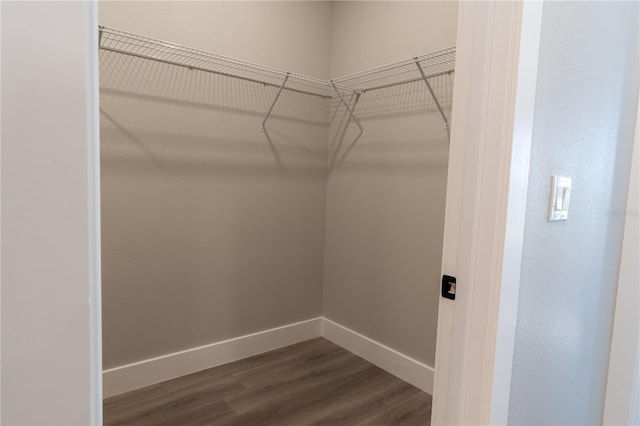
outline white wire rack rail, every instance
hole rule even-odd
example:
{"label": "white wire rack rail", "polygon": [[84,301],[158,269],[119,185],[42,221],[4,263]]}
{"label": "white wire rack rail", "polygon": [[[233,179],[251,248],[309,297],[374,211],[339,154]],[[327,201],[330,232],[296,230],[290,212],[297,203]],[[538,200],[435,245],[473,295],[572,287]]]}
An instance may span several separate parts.
{"label": "white wire rack rail", "polygon": [[[354,109],[361,96],[366,93],[401,85],[423,81],[433,100],[444,122],[445,129],[449,130],[449,122],[444,110],[430,82],[432,78],[454,73],[455,67],[455,46],[441,50],[405,60],[336,78],[329,82],[336,87],[347,87],[356,92],[356,97],[353,107]],[[360,127],[362,136],[365,130],[353,118]]]}
{"label": "white wire rack rail", "polygon": [[[364,135],[364,129],[354,113],[354,109],[359,98],[367,92],[423,80],[433,99],[448,130],[448,120],[431,86],[429,79],[454,72],[455,58],[455,47],[450,48],[391,64],[329,80],[325,80],[228,57],[112,28],[99,26],[100,49],[112,52],[167,64],[210,73],[230,78],[239,79],[279,89],[262,122],[261,129],[265,131],[265,126],[282,92],[289,91],[305,95],[331,99],[335,97],[346,109],[360,129],[360,136]],[[343,94],[350,92],[356,95],[356,102],[351,107],[345,100]]]}

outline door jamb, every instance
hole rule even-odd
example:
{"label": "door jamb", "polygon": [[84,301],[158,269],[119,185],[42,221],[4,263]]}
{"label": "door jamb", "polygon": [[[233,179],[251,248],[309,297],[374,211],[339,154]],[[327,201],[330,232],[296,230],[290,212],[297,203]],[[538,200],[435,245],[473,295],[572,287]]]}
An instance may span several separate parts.
{"label": "door jamb", "polygon": [[454,91],[442,273],[457,276],[457,301],[440,298],[438,319],[432,423],[437,425],[478,424],[507,424],[518,298],[531,141],[542,14],[542,2],[461,2],[459,8],[456,72]]}
{"label": "door jamb", "polygon": [[636,116],[636,126],[626,209],[624,212],[625,220],[622,249],[612,336],[603,420],[603,425],[638,424],[640,420],[640,352],[640,315],[638,311],[640,300],[640,290],[638,286],[640,279],[640,271],[637,261],[640,255],[639,242],[639,207],[640,119],[640,93],[639,104]]}

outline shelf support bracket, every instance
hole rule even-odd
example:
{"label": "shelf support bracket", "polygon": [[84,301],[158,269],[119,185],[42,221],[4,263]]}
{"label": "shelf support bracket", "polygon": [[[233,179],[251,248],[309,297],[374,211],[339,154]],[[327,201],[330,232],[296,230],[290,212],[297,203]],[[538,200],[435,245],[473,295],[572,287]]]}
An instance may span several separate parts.
{"label": "shelf support bracket", "polygon": [[277,93],[275,98],[272,103],[261,125],[261,131],[265,133],[265,125],[271,114],[273,109],[275,106],[290,76],[290,72],[287,72],[287,73],[284,80]]}
{"label": "shelf support bracket", "polygon": [[[360,129],[360,133],[357,139],[356,140],[364,135],[364,129],[357,118],[354,114],[352,110],[346,102],[341,94],[338,90],[336,86],[332,80],[331,84],[339,98],[341,102],[345,107],[349,113],[351,117]],[[357,94],[356,103],[359,98],[359,94],[358,96]]]}
{"label": "shelf support bracket", "polygon": [[444,127],[449,134],[449,123],[445,113],[440,103],[439,102],[435,93],[425,74],[423,68],[416,57],[415,63],[434,101],[444,121]]}

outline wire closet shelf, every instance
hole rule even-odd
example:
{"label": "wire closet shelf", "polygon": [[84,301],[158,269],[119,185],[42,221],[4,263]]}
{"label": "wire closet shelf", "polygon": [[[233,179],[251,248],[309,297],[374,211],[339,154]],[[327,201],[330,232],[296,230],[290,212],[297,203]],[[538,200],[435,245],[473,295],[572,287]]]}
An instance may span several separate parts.
{"label": "wire closet shelf", "polygon": [[453,73],[455,66],[455,47],[450,47],[445,49],[398,62],[393,63],[333,79],[333,82],[340,86],[348,87],[354,90],[364,93],[368,91],[376,90],[419,81]]}
{"label": "wire closet shelf", "polygon": [[[411,83],[423,81],[433,100],[443,120],[445,129],[449,132],[449,122],[446,114],[432,86],[430,79],[451,74],[455,71],[455,46],[444,49],[401,61],[344,76],[331,80],[335,87],[346,87],[357,93],[356,102],[365,93]],[[349,111],[361,130],[360,136],[364,135],[364,130],[351,111]]]}
{"label": "wire closet shelf", "polygon": [[336,99],[343,104],[360,129],[363,135],[364,130],[344,98],[345,93],[356,93],[358,97],[367,92],[423,80],[441,114],[448,129],[448,120],[429,82],[431,78],[453,73],[455,65],[455,46],[414,58],[329,80],[325,80],[212,53],[104,26],[99,26],[99,47],[103,50],[167,64],[243,80],[279,89],[262,124],[262,131],[282,91],[289,91],[329,99]]}
{"label": "wire closet shelf", "polygon": [[236,59],[176,44],[111,28],[99,26],[100,48],[104,50],[150,60],[201,71],[208,72],[232,78],[236,78],[273,87],[280,88],[287,77],[287,84],[284,90],[294,91],[314,96],[329,98],[331,94],[324,80],[314,78]]}

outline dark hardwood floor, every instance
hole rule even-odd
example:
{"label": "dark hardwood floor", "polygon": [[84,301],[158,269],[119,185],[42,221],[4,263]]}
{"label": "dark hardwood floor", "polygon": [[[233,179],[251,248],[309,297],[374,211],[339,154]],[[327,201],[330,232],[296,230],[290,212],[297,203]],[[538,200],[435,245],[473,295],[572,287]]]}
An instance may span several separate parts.
{"label": "dark hardwood floor", "polygon": [[104,401],[104,425],[261,425],[291,426],[321,425],[430,425],[431,397],[427,394],[323,338],[317,338],[290,346],[109,398]]}

